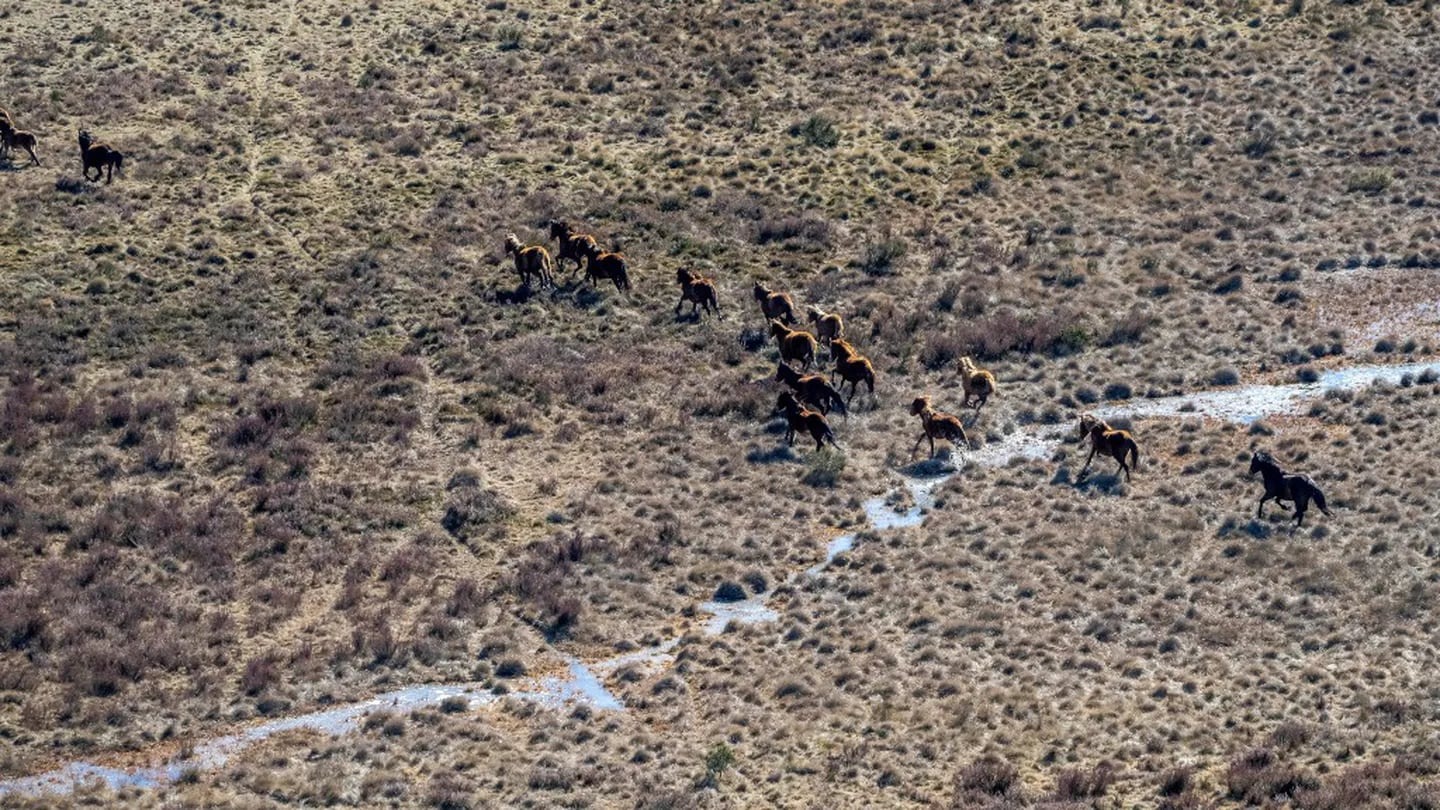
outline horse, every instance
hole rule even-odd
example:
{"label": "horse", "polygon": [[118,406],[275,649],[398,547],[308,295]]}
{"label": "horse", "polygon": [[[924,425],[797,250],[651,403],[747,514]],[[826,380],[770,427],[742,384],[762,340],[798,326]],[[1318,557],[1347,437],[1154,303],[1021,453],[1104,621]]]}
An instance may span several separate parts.
{"label": "horse", "polygon": [[628,264],[623,254],[601,251],[597,246],[587,254],[585,280],[598,287],[598,280],[612,280],[618,292],[632,289],[628,271]]}
{"label": "horse", "polygon": [[813,406],[826,416],[832,408],[849,419],[844,397],[820,374],[802,375],[783,361],[778,363],[775,379],[791,388],[802,403]]}
{"label": "horse", "polygon": [[785,416],[787,423],[787,444],[793,446],[796,433],[800,429],[808,432],[817,444],[817,452],[822,449],[826,441],[839,450],[839,446],[825,416],[817,411],[806,409],[791,392],[782,392],[777,399],[776,413]]}
{"label": "horse", "polygon": [[681,268],[677,270],[677,282],[681,288],[681,297],[675,308],[675,313],[678,317],[683,304],[688,301],[692,304],[692,315],[699,319],[701,311],[709,311],[719,316],[718,297],[714,278],[705,277],[696,272]]}
{"label": "horse", "polygon": [[1252,455],[1251,463],[1247,477],[1252,477],[1257,472],[1261,473],[1265,489],[1257,508],[1257,519],[1263,517],[1264,502],[1273,498],[1284,509],[1283,501],[1292,501],[1295,505],[1295,527],[1301,526],[1310,500],[1314,500],[1316,505],[1324,515],[1333,517],[1333,513],[1328,510],[1323,493],[1310,477],[1302,474],[1291,474],[1282,469],[1267,452],[1255,451]]}
{"label": "horse", "polygon": [[992,372],[979,368],[969,356],[961,358],[958,363],[958,369],[965,396],[964,407],[973,407],[977,415],[990,396],[996,392],[996,379]]}
{"label": "horse", "polygon": [[26,131],[14,129],[7,117],[0,120],[0,145],[7,156],[17,147],[25,149],[34,165],[41,165],[34,150],[38,140],[34,133]]}
{"label": "horse", "polygon": [[[1116,472],[1124,471],[1127,483],[1130,479],[1131,467],[1138,467],[1139,456],[1137,443],[1128,431],[1114,429],[1094,415],[1086,413],[1079,417],[1079,442],[1089,438],[1091,442],[1091,450],[1080,475],[1083,479],[1097,451],[1116,459],[1120,465]],[[1127,455],[1130,459],[1130,465],[1126,463]]]}
{"label": "horse", "polygon": [[959,419],[955,416],[937,411],[932,407],[929,397],[921,396],[913,400],[910,410],[911,414],[920,417],[924,430],[912,449],[912,458],[923,440],[928,438],[930,442],[930,457],[935,458],[935,439],[939,438],[950,441],[956,447],[969,445],[968,437]]}
{"label": "horse", "polygon": [[563,267],[563,262],[568,259],[575,261],[575,272],[579,272],[582,266],[582,262],[590,253],[599,251],[598,243],[592,235],[575,231],[567,222],[551,219],[548,223],[551,238],[558,239],[559,245],[556,260],[557,267]]}
{"label": "horse", "polygon": [[831,342],[830,349],[834,364],[832,371],[832,381],[837,374],[841,381],[838,387],[842,390],[845,383],[850,383],[852,387],[847,403],[852,400],[858,391],[858,385],[863,381],[866,385],[873,401],[876,374],[873,364],[869,359],[860,354],[844,339],[837,338]]}
{"label": "horse", "polygon": [[523,246],[516,235],[512,233],[507,235],[504,245],[505,252],[514,256],[515,267],[524,287],[530,288],[532,276],[538,278],[540,285],[554,287],[552,260],[544,246]]}
{"label": "horse", "polygon": [[754,298],[760,306],[763,315],[768,319],[778,319],[788,325],[796,324],[794,301],[788,293],[773,291],[761,282],[756,282],[752,290]]}
{"label": "horse", "polygon": [[[87,181],[98,182],[101,175],[105,174],[105,183],[110,184],[114,171],[121,171],[123,176],[123,154],[102,142],[95,141],[87,131],[81,130],[78,138],[83,165],[82,174]],[[95,178],[91,178],[88,172],[93,168],[96,172]]]}
{"label": "horse", "polygon": [[782,361],[787,362],[798,360],[802,362],[801,370],[807,369],[814,360],[817,344],[813,335],[803,330],[791,330],[778,319],[770,320],[771,332],[777,343]]}

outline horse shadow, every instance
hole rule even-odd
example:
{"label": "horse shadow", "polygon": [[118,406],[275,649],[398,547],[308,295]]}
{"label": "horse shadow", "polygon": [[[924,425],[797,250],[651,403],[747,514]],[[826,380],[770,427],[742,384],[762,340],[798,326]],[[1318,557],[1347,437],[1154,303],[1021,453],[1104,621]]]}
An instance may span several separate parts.
{"label": "horse shadow", "polygon": [[[781,463],[798,462],[802,459],[791,446],[781,444],[766,448],[756,446],[747,452],[745,458],[748,463],[765,465]],[[783,420],[778,431],[767,428],[767,432],[783,434],[785,430]]]}
{"label": "horse shadow", "polygon": [[897,471],[902,475],[913,478],[932,478],[957,472],[957,466],[952,455],[947,450],[935,457],[912,462],[899,467]]}
{"label": "horse shadow", "polygon": [[1070,486],[1078,491],[1085,492],[1096,492],[1106,495],[1122,495],[1128,490],[1128,484],[1120,473],[1111,473],[1083,472],[1072,477],[1070,470],[1062,465],[1051,479],[1052,484]]}
{"label": "horse shadow", "polygon": [[[676,312],[674,316],[674,322],[677,324],[691,323],[692,324],[700,324],[704,319],[705,312],[698,309],[693,312]],[[712,318],[718,319],[719,315],[712,315]]]}
{"label": "horse shadow", "polygon": [[528,285],[521,283],[514,288],[509,290],[502,289],[496,292],[496,298],[497,302],[503,305],[518,304],[526,303],[536,295],[536,290]]}

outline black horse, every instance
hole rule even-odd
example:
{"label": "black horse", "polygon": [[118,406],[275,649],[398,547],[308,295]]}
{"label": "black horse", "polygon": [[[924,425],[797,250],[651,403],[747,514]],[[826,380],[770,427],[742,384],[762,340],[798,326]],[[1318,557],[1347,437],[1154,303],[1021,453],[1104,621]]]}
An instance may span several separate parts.
{"label": "black horse", "polygon": [[1297,527],[1301,525],[1309,503],[1312,498],[1319,509],[1328,516],[1333,516],[1326,506],[1323,493],[1310,477],[1300,474],[1289,474],[1280,467],[1268,453],[1257,451],[1253,453],[1248,475],[1253,476],[1257,471],[1262,474],[1265,490],[1257,509],[1257,518],[1263,517],[1263,504],[1272,497],[1284,509],[1282,501],[1292,501],[1295,505],[1295,519]]}

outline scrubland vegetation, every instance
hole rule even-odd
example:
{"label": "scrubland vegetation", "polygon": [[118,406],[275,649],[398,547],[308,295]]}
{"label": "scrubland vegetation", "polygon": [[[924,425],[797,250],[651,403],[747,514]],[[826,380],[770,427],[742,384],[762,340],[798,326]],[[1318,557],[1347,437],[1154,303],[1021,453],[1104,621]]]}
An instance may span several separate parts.
{"label": "scrubland vegetation", "polygon": [[[170,755],[256,719],[312,710],[417,681],[505,682],[684,634],[671,667],[621,669],[610,682],[626,712],[503,701],[497,710],[372,714],[360,733],[336,739],[294,732],[160,790],[76,794],[79,802],[141,806],[718,807],[1428,807],[1436,804],[1436,486],[1434,381],[1331,396],[1255,426],[1157,418],[1130,423],[1144,455],[1129,484],[1098,473],[1077,485],[1080,445],[1041,460],[961,471],[922,527],[870,535],[818,578],[776,588],[843,530],[863,527],[862,501],[895,487],[917,433],[913,397],[962,413],[956,361],[969,354],[995,373],[1000,390],[966,429],[977,446],[1037,422],[1071,430],[1076,411],[1098,403],[1243,383],[1306,381],[1328,366],[1434,358],[1440,290],[1440,12],[1428,1],[625,4],[195,2],[143,15],[137,2],[42,1],[0,10],[0,105],[39,139],[40,167],[0,163],[0,779],[83,758],[116,763]],[[757,280],[845,318],[846,337],[875,364],[877,392],[832,421],[842,450],[783,449],[773,343],[750,290]],[[503,237],[538,245],[561,217],[627,255],[632,291],[583,284],[563,266],[556,294],[521,287]],[[1254,446],[1317,478],[1336,513],[1292,532],[1282,511],[1253,520],[1259,485],[1241,477]],[[696,607],[725,582],[775,593],[779,622],[697,633]],[[74,135],[84,127],[126,154],[113,185],[84,182]],[[715,278],[722,317],[675,315],[680,267]]]}

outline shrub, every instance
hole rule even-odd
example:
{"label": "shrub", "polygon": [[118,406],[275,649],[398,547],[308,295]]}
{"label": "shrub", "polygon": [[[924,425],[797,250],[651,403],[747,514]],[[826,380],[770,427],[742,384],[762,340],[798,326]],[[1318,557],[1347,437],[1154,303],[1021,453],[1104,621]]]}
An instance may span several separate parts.
{"label": "shrub", "polygon": [[883,276],[892,274],[895,269],[895,264],[907,254],[907,245],[902,239],[888,237],[877,241],[867,243],[856,263],[857,267],[869,276]]}
{"label": "shrub", "polygon": [[490,534],[503,533],[503,528],[500,524],[513,514],[514,509],[502,495],[484,486],[478,472],[466,468],[454,473],[447,484],[448,496],[441,522],[443,528],[458,539],[467,540],[476,535],[478,529],[487,528]]}
{"label": "shrub", "polygon": [[1239,291],[1243,287],[1244,281],[1243,277],[1239,272],[1228,274],[1218,282],[1213,292],[1218,295],[1225,295]]}
{"label": "shrub", "polygon": [[716,787],[720,776],[723,772],[732,766],[736,758],[734,750],[724,742],[713,745],[706,754],[704,764],[706,773],[703,782],[706,787]]}
{"label": "shrub", "polygon": [[267,654],[253,658],[245,665],[240,682],[241,689],[249,696],[255,696],[278,681],[279,676],[276,666],[276,659],[271,655]]}
{"label": "shrub", "polygon": [[1016,784],[1018,777],[1018,770],[1011,764],[993,755],[988,755],[975,761],[961,770],[955,780],[957,789],[962,792],[977,793],[994,796],[1003,796],[1009,794]]}
{"label": "shrub", "polygon": [[1115,766],[1107,762],[1101,762],[1088,771],[1077,768],[1066,769],[1057,776],[1055,792],[1057,800],[1072,801],[1089,798],[1103,797],[1116,778]]}
{"label": "shrub", "polygon": [[812,146],[828,149],[838,145],[839,133],[834,120],[826,116],[816,114],[791,128],[791,135],[800,138]]}
{"label": "shrub", "polygon": [[734,581],[726,580],[717,587],[713,597],[714,600],[720,602],[732,602],[741,601],[745,599],[747,595],[743,586]]}
{"label": "shrub", "polygon": [[1158,790],[1160,795],[1166,797],[1179,796],[1191,790],[1194,785],[1194,768],[1190,766],[1178,766],[1169,769],[1162,773],[1159,783]]}
{"label": "shrub", "polygon": [[833,488],[839,481],[845,468],[846,459],[843,453],[832,448],[826,447],[810,456],[807,466],[807,470],[802,478],[802,482],[810,486],[818,488]]}
{"label": "shrub", "polygon": [[1278,762],[1273,752],[1267,748],[1259,748],[1242,755],[1232,761],[1227,769],[1225,780],[1228,798],[1258,805],[1281,798],[1292,797],[1302,790],[1317,788],[1316,780],[1292,766]]}
{"label": "shrub", "polygon": [[1392,178],[1390,172],[1382,168],[1376,168],[1353,173],[1346,179],[1346,191],[1351,193],[1378,194],[1383,192],[1391,186]]}
{"label": "shrub", "polygon": [[1240,383],[1240,376],[1238,371],[1232,367],[1226,367],[1217,370],[1210,375],[1209,383],[1214,386],[1231,386]]}
{"label": "shrub", "polygon": [[1106,385],[1103,392],[1104,397],[1108,400],[1120,400],[1132,398],[1133,390],[1129,384],[1120,382],[1114,382]]}

